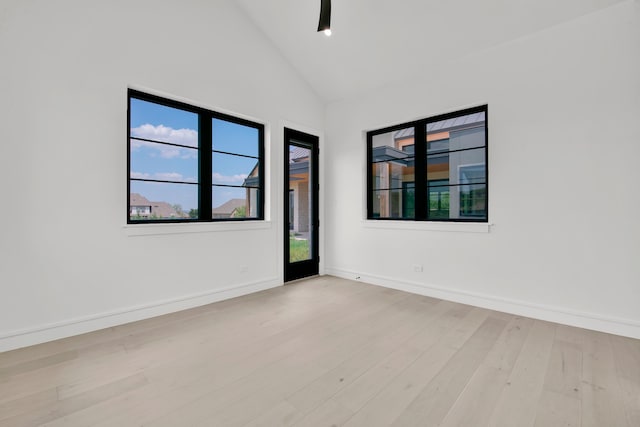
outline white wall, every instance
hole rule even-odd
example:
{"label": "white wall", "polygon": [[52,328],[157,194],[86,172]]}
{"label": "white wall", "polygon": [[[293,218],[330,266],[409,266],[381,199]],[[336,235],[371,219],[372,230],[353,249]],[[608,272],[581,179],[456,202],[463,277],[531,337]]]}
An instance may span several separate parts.
{"label": "white wall", "polygon": [[[327,212],[326,272],[430,295],[621,334],[640,337],[640,164],[640,2],[629,1],[544,31],[444,65],[425,54],[424,78],[381,89],[367,96],[329,105],[327,112],[327,149],[326,202],[338,207]],[[490,233],[473,233],[430,230],[431,226],[367,226],[363,194],[366,188],[365,143],[363,131],[485,103],[489,106],[489,201]],[[424,272],[414,272],[413,264],[424,265]]]}
{"label": "white wall", "polygon": [[[299,77],[231,1],[213,0],[160,1],[156,0],[123,1],[4,1],[0,22],[0,181],[2,238],[0,244],[0,350],[90,330],[282,284],[281,192],[282,123],[295,123],[306,129],[324,129],[324,108],[307,84]],[[126,87],[146,88],[214,109],[236,113],[268,124],[268,216],[271,222],[226,233],[238,226],[191,227],[186,230],[214,232],[130,236],[140,230],[126,229]]]}

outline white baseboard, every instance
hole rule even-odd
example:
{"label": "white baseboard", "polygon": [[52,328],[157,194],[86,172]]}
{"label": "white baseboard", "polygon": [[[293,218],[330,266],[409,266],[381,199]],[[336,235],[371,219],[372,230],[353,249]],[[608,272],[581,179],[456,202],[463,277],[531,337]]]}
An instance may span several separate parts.
{"label": "white baseboard", "polygon": [[[204,305],[281,286],[282,282],[278,277],[269,280],[205,292],[104,313],[0,334],[0,352],[2,352],[137,321]],[[378,276],[374,276],[336,268],[325,268],[325,274],[385,287],[508,313],[634,338],[640,339],[640,322],[624,319],[614,318],[556,307],[539,305],[526,302],[450,289]]]}
{"label": "white baseboard", "polygon": [[374,276],[347,270],[332,268],[325,268],[326,274],[347,279],[356,280],[371,284],[436,298],[513,314],[607,333],[640,339],[640,322],[627,319],[615,318],[558,307],[534,304],[528,302],[469,292],[412,282],[398,280],[380,276]]}
{"label": "white baseboard", "polygon": [[0,333],[0,352],[2,352],[55,340],[133,322],[200,306],[280,286],[283,282],[278,277],[264,281],[229,287],[162,301],[156,301],[151,303],[80,318],[72,319],[22,330],[5,333]]}

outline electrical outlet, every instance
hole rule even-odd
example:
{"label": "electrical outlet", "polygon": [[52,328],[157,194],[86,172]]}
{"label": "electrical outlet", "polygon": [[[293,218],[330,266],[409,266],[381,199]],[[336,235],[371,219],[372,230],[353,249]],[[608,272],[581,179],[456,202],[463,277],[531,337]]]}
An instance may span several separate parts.
{"label": "electrical outlet", "polygon": [[413,266],[414,272],[423,272],[423,266],[418,264],[414,264]]}
{"label": "electrical outlet", "polygon": [[248,272],[248,266],[244,265],[241,265],[240,268],[240,272],[243,273],[244,273]]}

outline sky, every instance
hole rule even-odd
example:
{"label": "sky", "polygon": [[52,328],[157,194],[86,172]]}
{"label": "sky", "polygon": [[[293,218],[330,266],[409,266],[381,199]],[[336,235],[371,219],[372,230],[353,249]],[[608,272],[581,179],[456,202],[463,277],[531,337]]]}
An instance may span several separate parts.
{"label": "sky", "polygon": [[[179,147],[132,139],[130,143],[131,151],[131,162],[130,177],[135,178],[176,181],[180,184],[131,181],[131,192],[140,194],[151,201],[163,201],[173,205],[178,204],[187,212],[198,207],[198,150],[198,114],[192,113],[132,98],[130,111],[131,119],[131,136],[183,145],[187,147]],[[212,142],[213,150],[258,157],[258,129],[213,118],[212,129]],[[212,156],[213,171],[211,183],[223,185],[241,185],[256,164],[257,160],[249,158],[214,152]],[[223,204],[233,198],[245,198],[246,189],[214,186],[212,195],[214,208]]]}

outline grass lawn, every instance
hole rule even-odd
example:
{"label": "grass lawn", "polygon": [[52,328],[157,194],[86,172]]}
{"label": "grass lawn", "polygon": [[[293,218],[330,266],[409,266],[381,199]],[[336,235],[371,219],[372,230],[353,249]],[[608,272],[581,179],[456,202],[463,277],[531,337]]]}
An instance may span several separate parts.
{"label": "grass lawn", "polygon": [[290,236],[290,262],[294,262],[298,261],[307,260],[310,258],[309,241],[307,240],[297,240]]}

